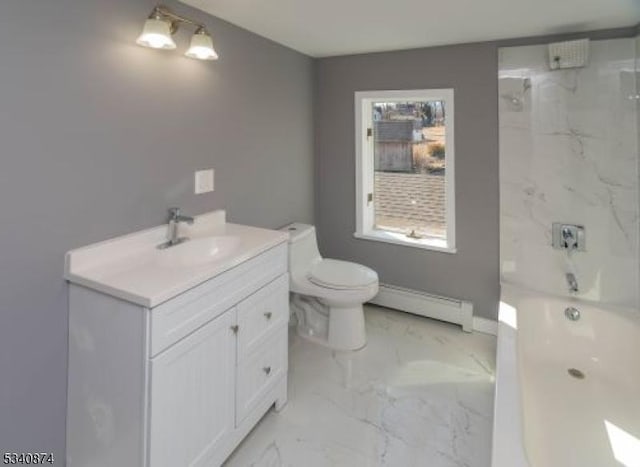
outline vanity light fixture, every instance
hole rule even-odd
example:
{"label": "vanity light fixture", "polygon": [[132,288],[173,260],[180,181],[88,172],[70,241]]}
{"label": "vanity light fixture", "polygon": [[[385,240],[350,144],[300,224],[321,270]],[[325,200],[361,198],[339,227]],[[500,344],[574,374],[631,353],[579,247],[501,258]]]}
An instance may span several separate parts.
{"label": "vanity light fixture", "polygon": [[137,44],[142,46],[159,49],[167,49],[171,50],[176,48],[176,44],[171,36],[172,23],[162,17],[158,11],[154,9],[154,14],[145,21],[142,33],[137,40]]}
{"label": "vanity light fixture", "polygon": [[171,36],[177,31],[179,24],[188,24],[196,27],[196,30],[191,39],[190,46],[185,55],[188,57],[203,60],[215,60],[219,58],[213,46],[213,42],[211,37],[203,24],[189,19],[174,13],[162,5],[159,5],[155,7],[145,23],[141,34],[136,41],[138,45],[158,49],[172,50],[176,48],[176,44]]}
{"label": "vanity light fixture", "polygon": [[212,38],[203,27],[199,27],[191,38],[189,49],[184,53],[188,57],[203,60],[214,60],[218,59],[218,55],[213,47]]}

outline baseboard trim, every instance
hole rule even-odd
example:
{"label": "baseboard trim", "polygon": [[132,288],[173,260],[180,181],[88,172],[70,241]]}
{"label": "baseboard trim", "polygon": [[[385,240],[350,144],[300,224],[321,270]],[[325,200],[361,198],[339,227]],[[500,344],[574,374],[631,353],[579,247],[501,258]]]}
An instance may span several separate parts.
{"label": "baseboard trim", "polygon": [[404,288],[394,286],[386,284],[380,284],[379,292],[370,302],[374,304],[417,315],[435,319],[460,325],[465,332],[471,332],[474,328],[473,305],[471,302],[444,297]]}
{"label": "baseboard trim", "polygon": [[475,331],[496,336],[498,328],[496,321],[473,315],[473,304],[467,301],[454,299],[386,284],[380,284],[379,293],[369,302],[377,305],[425,317],[460,325],[465,332]]}
{"label": "baseboard trim", "polygon": [[477,317],[473,317],[473,329],[478,332],[487,334],[497,336],[498,329],[498,325],[497,321],[492,320],[475,316]]}

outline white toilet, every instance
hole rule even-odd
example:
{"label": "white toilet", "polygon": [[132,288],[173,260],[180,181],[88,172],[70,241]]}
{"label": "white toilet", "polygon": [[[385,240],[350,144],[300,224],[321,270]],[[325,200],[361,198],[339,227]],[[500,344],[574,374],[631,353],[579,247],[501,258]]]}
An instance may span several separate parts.
{"label": "white toilet", "polygon": [[289,232],[289,266],[291,298],[291,308],[298,320],[297,331],[300,336],[337,350],[356,350],[366,346],[366,337],[363,308],[363,303],[374,297],[378,292],[378,277],[376,272],[369,268],[355,263],[322,258],[318,250],[315,229],[312,225],[294,223],[280,229]]}

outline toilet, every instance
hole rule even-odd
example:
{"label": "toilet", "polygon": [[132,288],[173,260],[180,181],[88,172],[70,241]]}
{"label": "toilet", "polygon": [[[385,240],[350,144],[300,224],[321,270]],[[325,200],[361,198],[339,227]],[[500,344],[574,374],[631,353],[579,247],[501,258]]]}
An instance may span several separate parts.
{"label": "toilet", "polygon": [[322,258],[318,250],[315,227],[311,225],[293,223],[280,229],[289,233],[289,245],[290,301],[291,309],[297,319],[297,332],[301,337],[337,350],[356,350],[366,346],[366,338],[363,305],[377,294],[379,285],[377,273],[370,268],[351,262]]}

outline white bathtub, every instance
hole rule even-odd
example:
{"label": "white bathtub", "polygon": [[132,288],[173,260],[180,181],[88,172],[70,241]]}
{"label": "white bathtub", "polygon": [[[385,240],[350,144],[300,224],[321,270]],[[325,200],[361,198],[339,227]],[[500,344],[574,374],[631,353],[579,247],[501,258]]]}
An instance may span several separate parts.
{"label": "white bathtub", "polygon": [[[496,385],[493,438],[493,467],[640,467],[640,313],[632,310],[602,309],[586,302],[549,297],[503,284],[499,318]],[[564,312],[567,307],[576,307],[582,315],[578,321],[567,320]],[[573,368],[584,372],[584,380],[573,377],[567,371]]]}

